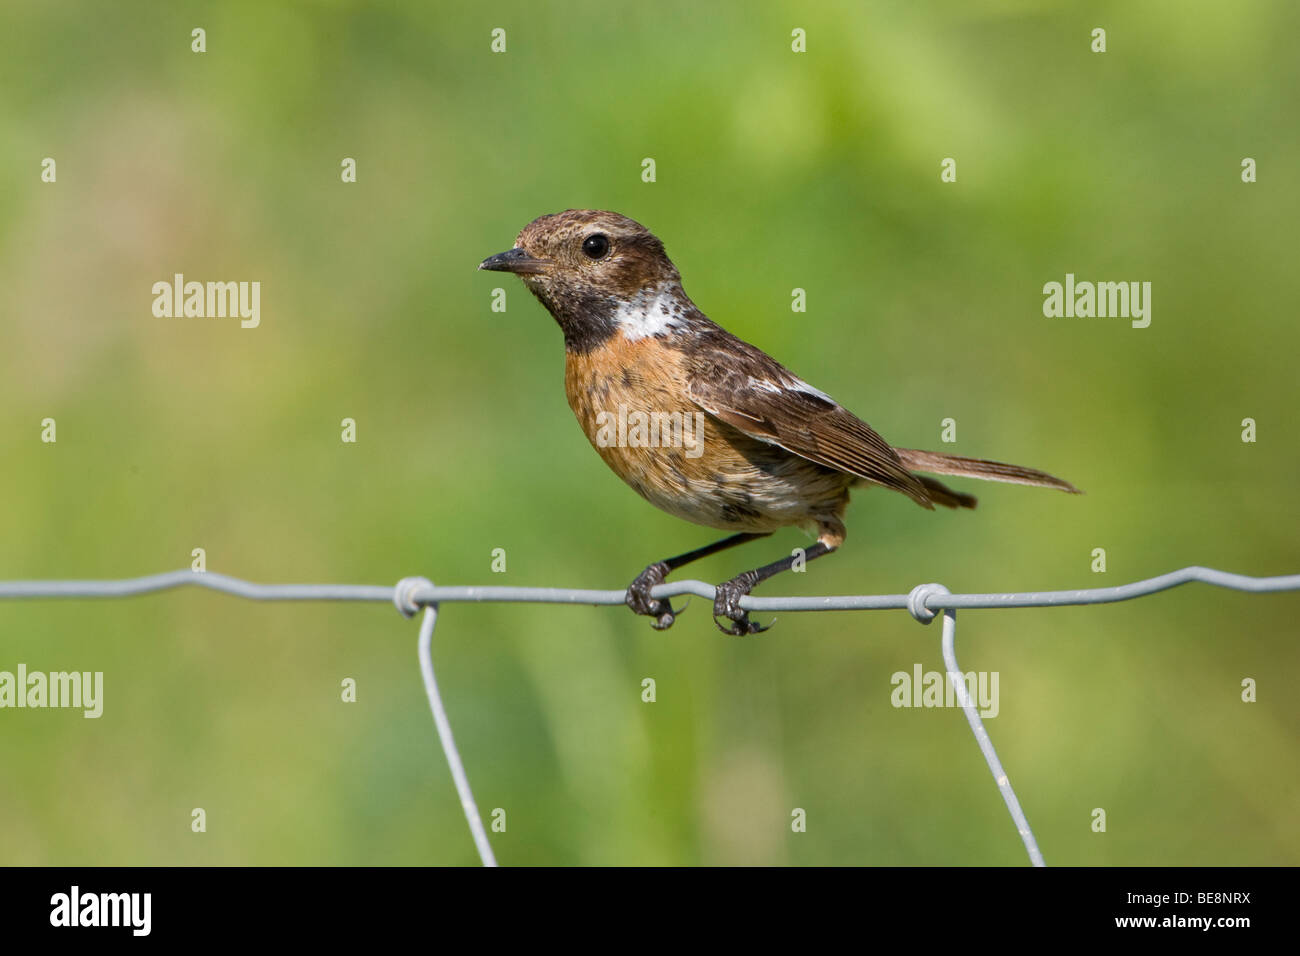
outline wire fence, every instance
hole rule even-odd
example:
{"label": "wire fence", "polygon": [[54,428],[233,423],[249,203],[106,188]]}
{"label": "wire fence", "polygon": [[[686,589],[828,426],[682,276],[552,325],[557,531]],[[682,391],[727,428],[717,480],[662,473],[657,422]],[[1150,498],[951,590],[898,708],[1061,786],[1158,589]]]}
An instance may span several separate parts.
{"label": "wire fence", "polygon": [[[528,603],[609,606],[625,604],[626,591],[496,586],[437,586],[426,578],[404,578],[395,586],[308,584],[258,584],[214,572],[182,570],[129,579],[105,580],[0,581],[0,599],[58,599],[115,598],[141,595],[188,586],[202,587],[248,599],[268,601],[347,601],[392,602],[407,619],[424,611],[417,646],[420,669],[435,726],[479,856],[484,866],[497,866],[438,690],[432,658],[432,639],[441,603]],[[750,611],[906,610],[923,625],[943,613],[941,648],[948,678],[1034,867],[1046,865],[1034,835],[968,690],[955,654],[956,610],[1097,605],[1131,600],[1194,582],[1250,593],[1300,591],[1300,575],[1253,577],[1193,565],[1152,578],[1113,587],[1074,590],[971,594],[953,594],[940,584],[921,584],[907,594],[804,597],[742,597],[739,606]],[[653,598],[693,595],[713,601],[715,588],[700,580],[683,580],[652,587]]]}

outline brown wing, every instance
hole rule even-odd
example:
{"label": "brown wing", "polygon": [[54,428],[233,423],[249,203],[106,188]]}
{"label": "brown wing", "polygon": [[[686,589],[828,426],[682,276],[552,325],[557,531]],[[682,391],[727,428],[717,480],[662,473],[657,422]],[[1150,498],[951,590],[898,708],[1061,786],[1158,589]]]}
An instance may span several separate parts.
{"label": "brown wing", "polygon": [[926,508],[934,507],[921,482],[908,471],[893,448],[873,429],[830,398],[798,378],[761,351],[720,329],[716,330],[731,341],[693,351],[688,366],[688,394],[703,410],[750,436],[775,445],[811,461],[902,492]]}

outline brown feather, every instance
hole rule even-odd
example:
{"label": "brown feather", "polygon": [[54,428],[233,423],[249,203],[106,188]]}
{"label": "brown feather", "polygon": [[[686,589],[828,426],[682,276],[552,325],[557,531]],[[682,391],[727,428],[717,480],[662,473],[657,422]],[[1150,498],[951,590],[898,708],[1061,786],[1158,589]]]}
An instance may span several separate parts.
{"label": "brown feather", "polygon": [[1053,488],[1075,494],[1083,493],[1070,483],[1044,472],[1027,467],[986,460],[913,449],[897,448],[897,453],[906,467],[923,472]]}
{"label": "brown feather", "polygon": [[[836,546],[843,540],[842,516],[852,477],[794,454],[709,415],[688,398],[682,351],[663,348],[652,338],[631,342],[618,335],[600,350],[566,353],[565,387],[569,403],[597,453],[615,473],[656,507],[689,521],[732,531],[769,532],[795,523],[816,530]],[[597,429],[601,414],[614,414],[622,406],[632,413],[666,413],[701,419],[698,457],[679,447],[637,447],[601,442]]]}
{"label": "brown feather", "polygon": [[923,484],[908,470],[890,445],[869,426],[834,401],[802,388],[811,388],[770,357],[700,316],[708,325],[693,340],[689,354],[687,395],[705,411],[752,437],[769,442],[813,462],[904,493],[924,507],[933,507]]}
{"label": "brown feather", "polygon": [[931,500],[936,504],[951,508],[961,508],[974,509],[977,504],[977,500],[974,496],[951,489],[936,479],[922,475],[917,475],[918,480],[924,485]]}

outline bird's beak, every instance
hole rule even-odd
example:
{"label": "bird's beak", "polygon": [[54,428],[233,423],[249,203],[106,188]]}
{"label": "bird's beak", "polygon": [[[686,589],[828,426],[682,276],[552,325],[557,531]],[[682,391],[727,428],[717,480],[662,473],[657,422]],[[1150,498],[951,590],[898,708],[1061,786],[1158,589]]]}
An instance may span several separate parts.
{"label": "bird's beak", "polygon": [[518,247],[489,257],[479,264],[478,268],[482,270],[510,272],[519,275],[533,275],[545,273],[551,264],[551,260],[533,257],[523,249]]}

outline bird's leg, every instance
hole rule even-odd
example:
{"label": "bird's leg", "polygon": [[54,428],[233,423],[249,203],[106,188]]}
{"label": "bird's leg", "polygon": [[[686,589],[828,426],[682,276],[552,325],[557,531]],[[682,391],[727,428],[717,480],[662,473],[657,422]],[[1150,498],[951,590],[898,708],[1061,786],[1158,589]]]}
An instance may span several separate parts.
{"label": "bird's leg", "polygon": [[[740,607],[739,600],[750,592],[756,585],[773,576],[790,569],[798,559],[798,555],[792,555],[768,565],[745,572],[730,580],[717,585],[713,614],[716,624],[718,618],[727,618],[731,625],[727,627],[717,624],[724,633],[738,636],[759,633],[768,629],[771,625],[764,626],[750,620],[747,612]],[[803,560],[809,561],[834,551],[836,547],[820,539],[803,553]]]}
{"label": "bird's leg", "polygon": [[628,587],[625,602],[637,614],[654,618],[652,625],[655,629],[662,630],[671,627],[679,611],[673,609],[668,600],[651,598],[650,589],[662,583],[668,573],[696,560],[718,552],[768,535],[770,533],[740,533],[709,545],[647,566]]}

